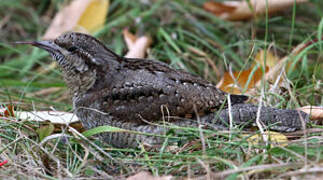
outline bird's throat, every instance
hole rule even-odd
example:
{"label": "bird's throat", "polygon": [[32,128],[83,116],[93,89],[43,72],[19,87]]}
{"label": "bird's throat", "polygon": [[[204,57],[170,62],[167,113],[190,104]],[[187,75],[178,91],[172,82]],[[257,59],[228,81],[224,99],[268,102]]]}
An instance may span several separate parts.
{"label": "bird's throat", "polygon": [[95,68],[94,70],[90,70],[82,73],[76,73],[73,71],[67,71],[63,72],[64,76],[64,79],[67,85],[71,91],[74,95],[81,95],[85,93],[94,85],[97,78]]}

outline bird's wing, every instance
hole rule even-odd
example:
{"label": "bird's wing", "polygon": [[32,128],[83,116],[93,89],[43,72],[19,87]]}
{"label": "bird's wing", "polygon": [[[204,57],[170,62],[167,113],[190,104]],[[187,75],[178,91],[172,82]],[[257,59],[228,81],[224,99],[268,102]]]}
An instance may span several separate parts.
{"label": "bird's wing", "polygon": [[183,71],[171,69],[168,65],[149,60],[133,61],[130,59],[125,64],[122,69],[124,75],[124,79],[115,84],[117,85],[104,93],[105,95],[104,102],[98,104],[105,104],[105,106],[101,108],[105,111],[107,111],[119,119],[127,121],[137,121],[143,119],[149,121],[155,121],[159,120],[164,116],[171,116],[190,117],[197,113],[201,114],[219,109],[222,104],[226,101],[226,93],[219,90],[213,85],[203,79]]}

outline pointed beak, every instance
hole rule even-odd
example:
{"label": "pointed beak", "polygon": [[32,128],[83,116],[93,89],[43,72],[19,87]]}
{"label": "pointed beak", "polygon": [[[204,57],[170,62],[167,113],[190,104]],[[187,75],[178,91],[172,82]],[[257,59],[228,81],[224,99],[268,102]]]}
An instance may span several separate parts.
{"label": "pointed beak", "polygon": [[54,53],[60,52],[60,47],[57,45],[52,41],[16,41],[18,42],[14,42],[14,44],[28,44],[45,50],[49,52]]}

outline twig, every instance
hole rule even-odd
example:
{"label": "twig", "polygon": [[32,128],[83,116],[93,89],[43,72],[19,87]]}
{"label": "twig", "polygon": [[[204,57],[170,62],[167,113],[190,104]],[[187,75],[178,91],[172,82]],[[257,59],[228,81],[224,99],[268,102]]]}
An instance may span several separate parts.
{"label": "twig", "polygon": [[230,127],[229,128],[229,133],[230,131],[229,136],[229,141],[231,141],[231,137],[232,135],[231,131],[233,130],[233,119],[232,114],[231,99],[230,94],[227,95],[228,103],[229,118]]}
{"label": "twig", "polygon": [[264,129],[260,121],[261,111],[261,110],[263,103],[264,89],[262,88],[261,94],[260,98],[259,103],[257,114],[256,121],[257,126],[259,129],[262,135],[263,139],[266,144],[267,147],[268,143],[268,136],[264,131]]}

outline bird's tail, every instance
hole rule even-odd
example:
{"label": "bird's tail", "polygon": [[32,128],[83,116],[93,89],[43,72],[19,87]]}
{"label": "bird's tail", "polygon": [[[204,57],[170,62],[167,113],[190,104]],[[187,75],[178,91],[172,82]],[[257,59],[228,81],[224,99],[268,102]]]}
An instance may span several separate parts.
{"label": "bird's tail", "polygon": [[[285,109],[279,109],[268,107],[262,107],[260,111],[259,120],[266,128],[278,131],[285,132],[291,132],[297,130],[302,129],[304,124],[306,124],[309,120],[309,115],[301,111]],[[202,121],[215,127],[228,127],[230,120],[229,114],[231,114],[232,119],[233,123],[237,125],[250,126],[255,124],[257,118],[257,114],[259,107],[251,104],[236,104],[231,106],[230,112],[229,109],[224,109],[219,112],[212,115],[206,116],[201,118],[201,123]]]}

